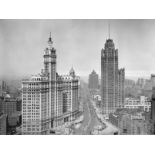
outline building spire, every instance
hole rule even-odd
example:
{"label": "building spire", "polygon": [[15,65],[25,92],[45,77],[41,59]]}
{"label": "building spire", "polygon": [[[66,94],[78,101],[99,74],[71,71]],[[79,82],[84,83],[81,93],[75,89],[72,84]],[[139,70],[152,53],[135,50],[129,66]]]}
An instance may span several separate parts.
{"label": "building spire", "polygon": [[51,31],[50,33],[50,37],[49,35],[48,43],[49,49],[52,49],[52,46],[53,42],[51,36]]}
{"label": "building spire", "polygon": [[108,36],[110,40],[110,22],[108,22]]}
{"label": "building spire", "polygon": [[51,31],[50,33],[48,42],[52,42],[53,43],[51,36]]}

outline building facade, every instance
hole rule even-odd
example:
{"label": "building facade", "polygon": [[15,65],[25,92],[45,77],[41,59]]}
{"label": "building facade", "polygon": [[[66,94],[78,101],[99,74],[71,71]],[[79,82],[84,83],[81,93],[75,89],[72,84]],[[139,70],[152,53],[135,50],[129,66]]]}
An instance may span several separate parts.
{"label": "building facade", "polygon": [[49,86],[48,77],[47,77],[43,75],[35,75],[37,76],[33,76],[29,79],[23,80],[22,85],[22,134],[47,134],[48,131],[50,127],[51,119],[51,114],[49,100]]}
{"label": "building facade", "polygon": [[0,105],[1,112],[5,113],[3,114],[12,115],[14,113],[16,113],[17,109],[17,100],[14,98],[8,97],[6,97],[2,99]]}
{"label": "building facade", "polygon": [[124,86],[125,80],[125,69],[123,68],[124,69],[119,69],[118,74],[118,107],[121,108],[124,106],[125,91],[125,84]]}
{"label": "building facade", "polygon": [[5,81],[1,80],[0,81],[0,97],[4,96],[7,90],[7,86]]}
{"label": "building facade", "polygon": [[6,135],[7,131],[7,115],[2,113],[0,113],[0,135]]}
{"label": "building facade", "polygon": [[155,74],[151,74],[151,80],[150,78],[152,86],[153,87],[155,87]]}
{"label": "building facade", "polygon": [[138,78],[136,85],[140,87],[140,88],[144,88],[145,83],[145,79],[141,78]]}
{"label": "building facade", "polygon": [[140,96],[140,98],[125,98],[125,101],[124,108],[131,109],[139,109],[147,112],[151,111],[151,102],[149,98],[144,96]]}
{"label": "building facade", "polygon": [[59,75],[56,71],[56,51],[53,47],[53,41],[50,35],[48,42],[48,46],[45,50],[44,56],[44,68],[40,74],[36,76],[32,76],[31,78],[23,80],[22,85],[22,134],[49,134],[49,130],[52,128],[55,128],[62,125],[67,122],[74,120],[78,115],[79,109],[78,96],[79,98],[79,77],[75,76],[75,72],[72,67],[69,75],[63,76]]}
{"label": "building facade", "polygon": [[91,74],[89,76],[89,89],[94,89],[92,90],[99,89],[99,78],[97,73],[93,70]]}
{"label": "building facade", "polygon": [[152,94],[151,107],[151,133],[154,134],[155,134],[155,87],[153,87],[152,90]]}
{"label": "building facade", "polygon": [[[111,39],[106,40],[106,41],[104,49],[101,50],[101,94],[102,98],[103,110],[104,114],[114,113],[115,111],[122,103],[119,103],[119,101],[123,102],[122,96],[121,95],[123,94],[124,80],[123,78],[124,70],[118,70],[118,51],[115,47],[114,43],[112,39]],[[123,87],[121,91],[119,86]]]}
{"label": "building facade", "polygon": [[124,112],[126,113],[118,114],[110,114],[109,117],[109,121],[114,125],[119,128],[120,134],[123,135],[144,135],[148,134],[148,125],[147,120],[146,122],[144,115],[143,117],[142,113],[130,113]]}

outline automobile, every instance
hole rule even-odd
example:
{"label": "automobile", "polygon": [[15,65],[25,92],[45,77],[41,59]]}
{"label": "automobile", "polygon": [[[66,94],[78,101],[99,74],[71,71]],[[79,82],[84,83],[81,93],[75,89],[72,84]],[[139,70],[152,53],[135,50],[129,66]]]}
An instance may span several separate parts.
{"label": "automobile", "polygon": [[50,130],[51,135],[52,134],[55,134],[55,131],[54,130]]}
{"label": "automobile", "polygon": [[95,130],[99,130],[100,131],[104,129],[105,128],[101,125],[96,126],[94,128]]}
{"label": "automobile", "polygon": [[12,135],[16,133],[16,130],[12,130],[11,132],[11,136]]}
{"label": "automobile", "polygon": [[114,132],[114,135],[118,135],[118,132]]}

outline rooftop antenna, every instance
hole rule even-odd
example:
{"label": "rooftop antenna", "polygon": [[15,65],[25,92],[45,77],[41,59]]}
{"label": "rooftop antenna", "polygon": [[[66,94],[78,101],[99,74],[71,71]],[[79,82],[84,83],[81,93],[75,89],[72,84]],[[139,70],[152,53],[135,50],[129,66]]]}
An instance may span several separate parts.
{"label": "rooftop antenna", "polygon": [[51,31],[50,33],[48,42],[53,43],[51,35]]}
{"label": "rooftop antenna", "polygon": [[109,40],[110,38],[110,22],[108,22],[108,30]]}

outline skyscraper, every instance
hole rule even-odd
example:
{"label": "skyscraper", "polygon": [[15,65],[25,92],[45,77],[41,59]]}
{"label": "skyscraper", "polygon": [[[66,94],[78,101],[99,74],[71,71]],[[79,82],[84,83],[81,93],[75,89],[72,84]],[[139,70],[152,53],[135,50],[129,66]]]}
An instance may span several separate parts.
{"label": "skyscraper", "polygon": [[4,94],[5,94],[7,90],[7,86],[5,81],[1,80],[0,81],[0,97],[4,96]]}
{"label": "skyscraper", "polygon": [[89,76],[89,89],[93,89],[94,90],[99,88],[99,81],[98,74],[93,70],[91,74]]}
{"label": "skyscraper", "polygon": [[124,86],[124,70],[118,70],[118,49],[115,49],[114,41],[111,39],[106,40],[106,41],[104,49],[101,50],[101,95],[102,99],[103,109],[104,114],[114,113],[117,107],[118,109],[119,105],[119,104],[123,104],[121,103],[118,103],[123,101]]}
{"label": "skyscraper", "polygon": [[50,129],[62,125],[66,122],[74,120],[78,116],[79,110],[79,105],[78,101],[79,93],[78,88],[79,90],[79,77],[75,75],[75,72],[73,68],[70,71],[69,75],[59,75],[56,71],[56,51],[53,47],[53,42],[50,34],[48,41],[48,46],[45,50],[44,56],[44,68],[40,74],[31,77],[22,81],[22,134],[48,134]]}
{"label": "skyscraper", "polygon": [[152,87],[155,87],[155,74],[151,74],[151,83]]}
{"label": "skyscraper", "polygon": [[28,79],[24,79],[22,82],[22,134],[36,134],[34,135],[41,134],[47,134],[50,128],[51,118],[51,114],[49,98],[49,84],[48,77],[42,74],[38,74],[38,75],[33,76]]}
{"label": "skyscraper", "polygon": [[119,69],[118,74],[118,107],[120,108],[124,107],[124,105],[125,99],[124,101],[125,95],[125,91],[124,93],[125,89],[125,85],[124,87],[125,79],[125,69],[123,68],[121,69]]}
{"label": "skyscraper", "polygon": [[151,108],[151,127],[152,125],[151,129],[152,127],[151,132],[153,134],[155,134],[155,87],[153,87],[152,90],[152,95]]}

